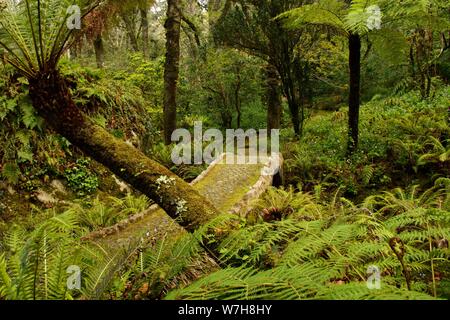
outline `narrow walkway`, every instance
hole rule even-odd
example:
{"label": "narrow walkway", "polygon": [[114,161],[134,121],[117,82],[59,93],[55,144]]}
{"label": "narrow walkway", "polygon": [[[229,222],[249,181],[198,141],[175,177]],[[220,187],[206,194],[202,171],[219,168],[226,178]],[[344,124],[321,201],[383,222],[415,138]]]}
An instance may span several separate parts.
{"label": "narrow walkway", "polygon": [[[264,167],[269,161],[268,157],[259,161],[258,164],[227,164],[226,160],[230,155],[224,157],[210,166],[203,176],[192,184],[195,189],[202,195],[206,197],[219,211],[224,213],[229,212],[246,197],[249,192],[261,178],[261,174]],[[168,238],[167,240],[174,241],[187,232],[173,220],[161,209],[154,205],[152,208],[131,218],[126,222],[122,222],[115,226],[90,235],[85,239],[95,241],[108,247],[122,247],[143,239],[153,244],[161,239]]]}

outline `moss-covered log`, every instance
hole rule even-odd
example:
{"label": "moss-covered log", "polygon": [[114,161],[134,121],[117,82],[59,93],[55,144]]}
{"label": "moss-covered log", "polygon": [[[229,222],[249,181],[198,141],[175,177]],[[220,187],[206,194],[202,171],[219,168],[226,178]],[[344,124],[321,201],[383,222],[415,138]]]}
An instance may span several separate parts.
{"label": "moss-covered log", "polygon": [[29,80],[30,84],[29,90],[33,105],[41,116],[57,131],[86,154],[107,167],[119,177],[153,200],[173,218],[189,231],[193,231],[216,215],[217,211],[211,203],[204,198],[186,182],[172,173],[164,167],[145,156],[142,152],[109,134],[106,130],[95,124],[76,107],[66,83],[57,70],[43,73],[34,78]]}

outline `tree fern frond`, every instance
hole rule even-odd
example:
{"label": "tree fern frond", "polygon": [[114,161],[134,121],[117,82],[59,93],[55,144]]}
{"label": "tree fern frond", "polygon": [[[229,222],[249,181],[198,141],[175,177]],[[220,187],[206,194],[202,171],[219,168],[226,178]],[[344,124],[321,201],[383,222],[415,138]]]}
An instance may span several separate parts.
{"label": "tree fern frond", "polygon": [[307,24],[328,26],[333,28],[342,33],[346,33],[346,27],[343,17],[343,13],[345,9],[345,5],[342,1],[334,0],[326,0],[307,5],[304,5],[298,8],[286,12],[280,15],[276,19],[282,20],[287,28],[295,29]]}

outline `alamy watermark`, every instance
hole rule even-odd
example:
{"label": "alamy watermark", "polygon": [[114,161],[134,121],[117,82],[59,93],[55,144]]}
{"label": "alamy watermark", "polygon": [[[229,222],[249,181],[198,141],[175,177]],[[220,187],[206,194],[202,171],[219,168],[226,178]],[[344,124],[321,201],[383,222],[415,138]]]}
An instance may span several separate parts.
{"label": "alamy watermark", "polygon": [[271,157],[273,169],[269,170],[266,167],[262,174],[267,175],[275,175],[280,168],[277,164],[278,154],[280,150],[280,131],[277,129],[271,130],[270,135],[267,129],[256,130],[252,129],[245,131],[242,129],[227,129],[225,136],[219,129],[210,129],[203,132],[203,122],[195,122],[194,126],[193,135],[188,129],[178,129],[173,132],[172,137],[172,142],[176,143],[171,155],[172,162],[176,165],[180,165],[185,164],[189,165],[193,164],[200,165],[213,163],[218,157],[224,153],[236,155],[226,157],[225,164],[266,164]]}
{"label": "alamy watermark", "polygon": [[69,274],[69,275],[67,279],[67,288],[70,290],[80,290],[81,288],[81,271],[80,267],[75,265],[72,265],[67,268],[66,273]]}
{"label": "alamy watermark", "polygon": [[371,5],[373,6],[369,6],[366,10],[367,15],[368,14],[367,22],[367,26],[369,30],[380,30],[382,25],[382,13],[380,7],[376,5]]}
{"label": "alamy watermark", "polygon": [[380,290],[381,288],[381,274],[380,270],[378,266],[373,266],[373,265],[368,267],[367,271],[368,277],[367,284],[367,288],[370,290]]}
{"label": "alamy watermark", "polygon": [[79,6],[77,5],[73,5],[69,7],[68,8],[66,13],[70,16],[67,19],[66,24],[68,29],[71,30],[76,30],[74,29],[80,30],[81,28],[81,10]]}

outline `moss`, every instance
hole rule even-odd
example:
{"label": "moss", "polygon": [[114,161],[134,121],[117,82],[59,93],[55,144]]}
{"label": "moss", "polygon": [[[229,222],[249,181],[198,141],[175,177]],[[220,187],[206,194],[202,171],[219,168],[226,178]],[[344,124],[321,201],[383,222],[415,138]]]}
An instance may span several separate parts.
{"label": "moss", "polygon": [[[219,164],[214,168],[213,168],[205,178],[193,187],[197,190],[211,201],[217,208],[220,212],[228,212],[234,205],[240,201],[243,197],[258,180],[260,176],[262,165],[227,165]],[[215,185],[220,181],[224,180],[226,178],[225,184],[226,183],[231,191],[233,192],[224,194],[220,189],[216,190],[212,190]],[[235,170],[234,175],[230,174],[232,166]]]}

